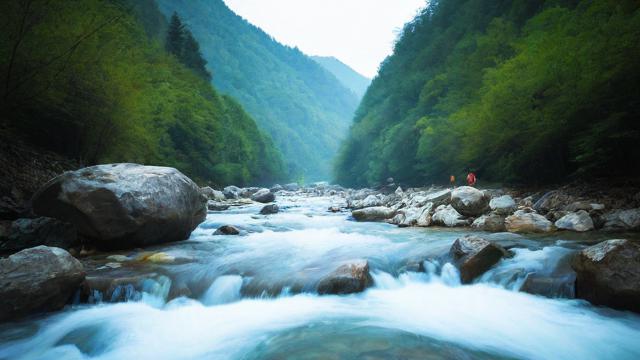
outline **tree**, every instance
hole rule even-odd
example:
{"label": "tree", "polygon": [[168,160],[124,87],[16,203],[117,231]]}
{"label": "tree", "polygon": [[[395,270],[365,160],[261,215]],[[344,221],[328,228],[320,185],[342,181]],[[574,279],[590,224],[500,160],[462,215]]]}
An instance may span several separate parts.
{"label": "tree", "polygon": [[194,71],[199,76],[208,81],[211,81],[211,73],[206,68],[207,61],[203,58],[199,44],[188,29],[184,29],[184,45],[180,59],[183,64]]}
{"label": "tree", "polygon": [[178,12],[174,12],[171,18],[167,32],[165,47],[167,52],[175,56],[179,59],[181,58],[184,46],[185,40],[185,27],[177,13]]}

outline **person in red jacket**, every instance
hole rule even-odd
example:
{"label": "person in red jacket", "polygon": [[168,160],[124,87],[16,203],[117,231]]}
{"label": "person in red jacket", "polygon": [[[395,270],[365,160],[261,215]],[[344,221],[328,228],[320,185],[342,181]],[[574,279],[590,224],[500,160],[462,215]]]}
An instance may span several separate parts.
{"label": "person in red jacket", "polygon": [[475,186],[476,182],[477,181],[476,176],[473,172],[469,172],[469,173],[467,176],[467,182],[469,186]]}

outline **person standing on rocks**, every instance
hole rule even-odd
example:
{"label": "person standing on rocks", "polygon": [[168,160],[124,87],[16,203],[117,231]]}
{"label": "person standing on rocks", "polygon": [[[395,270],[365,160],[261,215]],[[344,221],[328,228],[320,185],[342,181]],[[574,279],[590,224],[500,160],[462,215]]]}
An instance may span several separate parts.
{"label": "person standing on rocks", "polygon": [[475,186],[477,179],[475,174],[471,170],[467,176],[467,182],[469,186]]}
{"label": "person standing on rocks", "polygon": [[455,188],[455,185],[456,179],[454,175],[451,175],[450,178],[450,184],[452,188]]}

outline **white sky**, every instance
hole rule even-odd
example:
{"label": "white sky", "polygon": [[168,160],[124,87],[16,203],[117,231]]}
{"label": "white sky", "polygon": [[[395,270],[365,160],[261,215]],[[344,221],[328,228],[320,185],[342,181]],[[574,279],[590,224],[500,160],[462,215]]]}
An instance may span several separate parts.
{"label": "white sky", "polygon": [[310,55],[334,56],[367,77],[373,77],[377,72],[379,64],[391,53],[393,44],[402,26],[416,15],[418,10],[426,6],[427,0],[223,0],[236,13],[262,29],[280,42],[290,46],[295,46]]}

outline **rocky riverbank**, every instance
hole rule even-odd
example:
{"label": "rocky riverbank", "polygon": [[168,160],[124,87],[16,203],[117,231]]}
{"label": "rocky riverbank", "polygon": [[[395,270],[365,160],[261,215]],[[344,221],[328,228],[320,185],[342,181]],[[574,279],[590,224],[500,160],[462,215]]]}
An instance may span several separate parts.
{"label": "rocky riverbank", "polygon": [[[605,241],[575,248],[559,276],[529,275],[521,287],[522,291],[550,296],[576,296],[600,305],[639,312],[640,286],[640,248],[633,235],[627,240],[605,240],[620,237],[615,232],[631,232],[640,229],[639,195],[632,188],[585,191],[585,187],[567,187],[541,192],[463,187],[452,189],[435,187],[406,189],[388,186],[381,189],[347,189],[322,182],[301,188],[298,184],[276,185],[270,188],[228,186],[218,190],[207,186],[200,188],[176,169],[126,164],[96,166],[62,174],[42,185],[33,197],[27,217],[7,218],[0,221],[0,248],[6,257],[0,260],[0,322],[44,311],[56,311],[71,302],[115,302],[139,299],[144,293],[154,293],[167,300],[183,296],[201,298],[214,279],[195,280],[183,270],[218,252],[214,243],[183,242],[205,218],[206,213],[220,213],[260,205],[253,217],[268,219],[288,210],[281,199],[323,197],[331,200],[327,213],[343,214],[359,222],[384,222],[402,227],[447,228],[465,229],[469,234],[460,236],[446,249],[431,256],[407,258],[400,267],[408,271],[429,272],[430,264],[454,264],[463,284],[473,283],[500,262],[512,258],[514,249],[536,248],[535,241],[526,238],[527,234],[547,235],[559,232],[598,232]],[[290,292],[314,292],[320,294],[344,294],[360,292],[373,284],[369,260],[365,256],[337,262],[333,267],[287,285],[287,279],[268,279],[264,285],[242,286],[245,295],[278,294],[286,286]],[[211,230],[213,236],[244,236],[254,230],[241,223],[228,223]]]}

